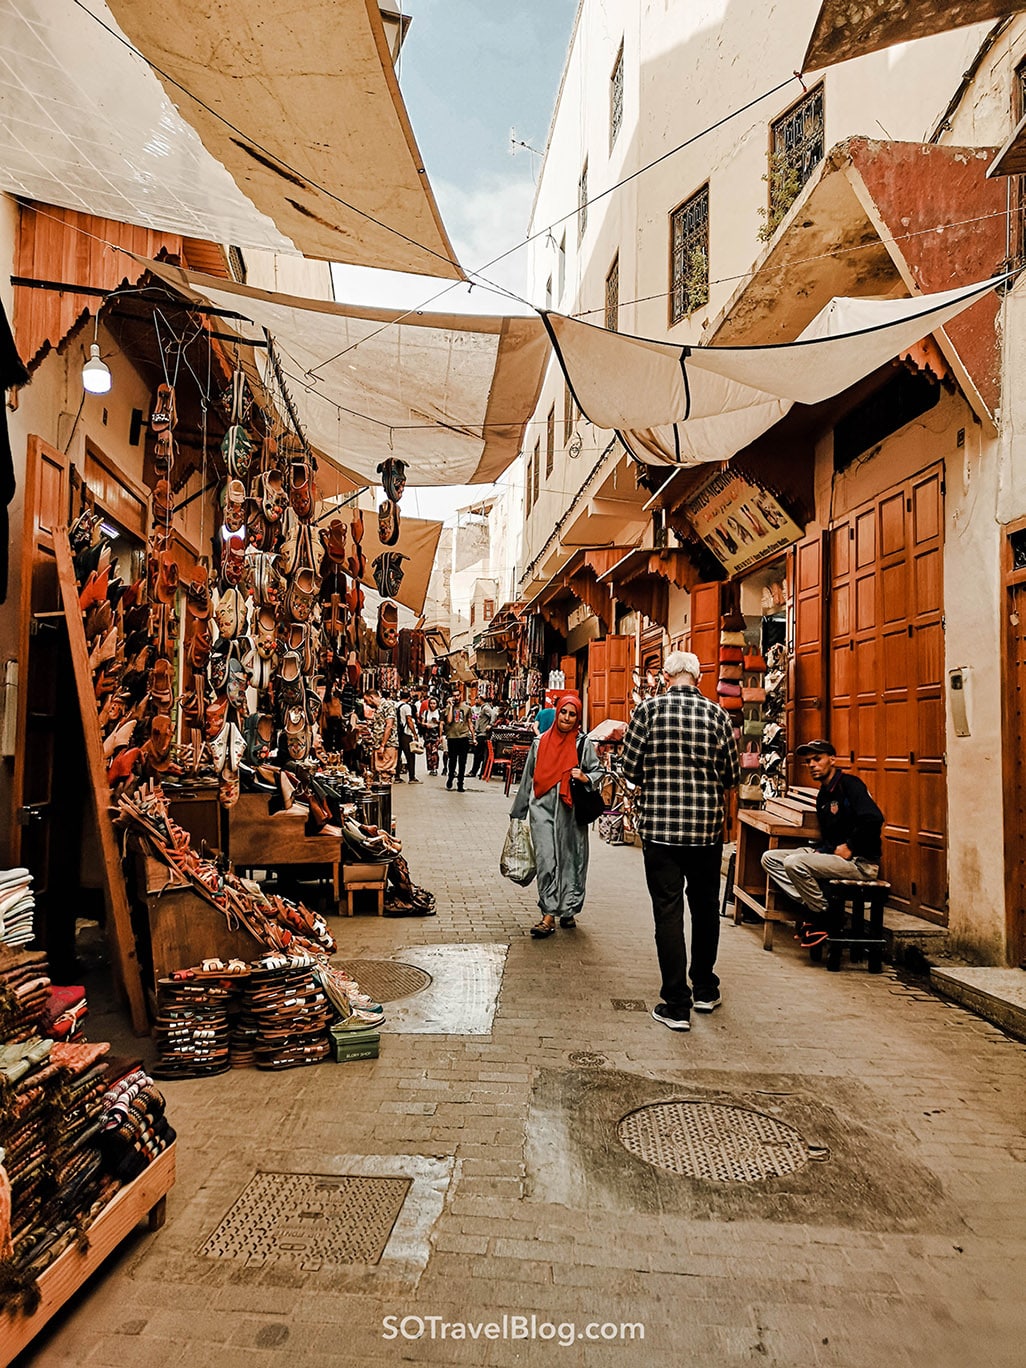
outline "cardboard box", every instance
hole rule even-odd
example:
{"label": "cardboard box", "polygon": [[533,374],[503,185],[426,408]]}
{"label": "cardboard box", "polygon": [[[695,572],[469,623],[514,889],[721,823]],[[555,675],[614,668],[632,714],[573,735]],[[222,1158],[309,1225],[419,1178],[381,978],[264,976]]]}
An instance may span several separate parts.
{"label": "cardboard box", "polygon": [[331,1035],[332,1055],[336,1063],[362,1059],[371,1059],[379,1057],[380,1043],[380,1033],[374,1030],[358,1031],[332,1028]]}

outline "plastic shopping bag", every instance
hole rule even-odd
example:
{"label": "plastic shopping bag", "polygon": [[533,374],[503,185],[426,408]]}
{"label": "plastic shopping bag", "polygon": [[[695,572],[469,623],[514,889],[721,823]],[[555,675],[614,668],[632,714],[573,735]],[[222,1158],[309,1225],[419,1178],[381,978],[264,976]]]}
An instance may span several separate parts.
{"label": "plastic shopping bag", "polygon": [[535,854],[528,820],[512,818],[510,821],[500,860],[499,867],[502,876],[521,886],[527,887],[535,879],[537,871]]}

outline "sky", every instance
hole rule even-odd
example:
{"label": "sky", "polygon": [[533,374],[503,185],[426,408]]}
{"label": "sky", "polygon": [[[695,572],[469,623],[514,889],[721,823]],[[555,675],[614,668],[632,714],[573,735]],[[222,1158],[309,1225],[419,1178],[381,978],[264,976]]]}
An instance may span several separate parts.
{"label": "sky", "polygon": [[[511,155],[511,130],[529,146],[543,152],[578,0],[400,0],[402,9],[413,17],[398,63],[399,81],[414,131],[440,211],[459,260],[469,269],[477,269],[525,238],[540,158],[521,146]],[[423,306],[445,291],[431,307],[448,312],[521,313],[529,311],[506,296],[460,283],[446,290],[446,281],[350,267],[333,267],[336,297],[343,302],[401,308]],[[408,487],[403,508],[413,516],[441,517],[488,494],[488,487],[449,487],[438,491]],[[517,294],[526,295],[527,250],[522,248],[487,275]]]}

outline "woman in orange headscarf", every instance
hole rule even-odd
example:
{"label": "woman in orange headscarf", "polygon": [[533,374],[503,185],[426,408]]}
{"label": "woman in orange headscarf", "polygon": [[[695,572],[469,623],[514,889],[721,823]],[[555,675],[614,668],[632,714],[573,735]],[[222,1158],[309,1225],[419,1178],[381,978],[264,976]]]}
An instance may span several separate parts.
{"label": "woman in orange headscarf", "polygon": [[591,742],[580,734],[583,705],[576,693],[563,693],[557,702],[555,724],[533,743],[510,816],[529,819],[536,860],[541,920],[531,928],[532,937],[541,938],[554,934],[557,917],[562,927],[574,927],[584,902],[588,860],[588,826],[576,822],[570,784],[571,778],[597,788],[606,773]]}

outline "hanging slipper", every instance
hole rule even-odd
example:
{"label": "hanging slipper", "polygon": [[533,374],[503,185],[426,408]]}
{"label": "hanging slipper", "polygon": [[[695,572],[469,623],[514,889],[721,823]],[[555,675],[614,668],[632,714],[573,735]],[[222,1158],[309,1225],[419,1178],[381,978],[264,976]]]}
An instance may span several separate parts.
{"label": "hanging slipper", "polygon": [[247,495],[245,486],[239,478],[231,478],[225,486],[223,516],[225,525],[231,532],[238,532],[246,522],[246,511]]}
{"label": "hanging slipper", "polygon": [[300,656],[301,670],[304,675],[309,675],[313,669],[313,629],[306,623],[293,622],[288,624],[284,631],[282,639],[285,651],[294,652]]}
{"label": "hanging slipper", "polygon": [[284,731],[289,757],[294,761],[305,760],[309,754],[312,742],[311,732],[305,711],[300,705],[288,708]]}
{"label": "hanging slipper", "polygon": [[275,653],[277,634],[277,623],[274,611],[270,606],[264,605],[259,608],[256,618],[253,645],[258,656],[264,659],[272,659]]}
{"label": "hanging slipper", "polygon": [[244,422],[251,406],[247,401],[247,391],[244,371],[237,369],[232,374],[229,404],[229,420],[231,424],[240,424]]}
{"label": "hanging slipper", "polygon": [[217,599],[214,611],[214,618],[222,637],[232,640],[246,634],[248,612],[245,598],[237,588],[232,587],[224,591]]}
{"label": "hanging slipper", "polygon": [[228,662],[224,688],[230,706],[238,711],[248,711],[246,703],[246,692],[250,682],[249,676],[242,662],[236,658],[230,658]]}
{"label": "hanging slipper", "polygon": [[275,679],[275,701],[281,709],[303,703],[304,685],[300,655],[296,652],[290,651],[285,653]]}
{"label": "hanging slipper", "polygon": [[113,756],[107,768],[107,776],[108,782],[112,787],[130,777],[136,770],[138,763],[143,757],[143,752],[141,748],[136,747],[122,750]]}
{"label": "hanging slipper", "polygon": [[149,768],[159,773],[165,772],[171,766],[171,749],[173,741],[173,722],[167,714],[159,713],[152,720],[149,738],[142,748],[143,755]]}
{"label": "hanging slipper", "polygon": [[291,574],[297,563],[299,548],[299,539],[300,525],[297,517],[290,506],[284,513],[281,524],[282,531],[278,565],[281,572],[286,575]]}
{"label": "hanging slipper", "polygon": [[303,567],[295,572],[290,582],[286,595],[285,606],[286,612],[293,622],[302,623],[309,621],[316,597],[317,582],[314,570]]}
{"label": "hanging slipper", "polygon": [[151,496],[151,505],[152,515],[155,522],[165,524],[169,522],[173,516],[174,508],[173,497],[169,482],[166,478],[161,478],[156,483]]}
{"label": "hanging slipper", "polygon": [[193,570],[192,578],[184,583],[187,615],[197,621],[208,621],[212,612],[209,588],[208,570],[205,565],[199,564]]}
{"label": "hanging slipper", "polygon": [[346,614],[339,596],[336,593],[322,609],[322,629],[329,638],[336,642],[345,630]]}
{"label": "hanging slipper", "polygon": [[364,533],[364,524],[361,510],[358,506],[354,509],[350,525],[350,533],[354,542],[358,546],[362,541]]}
{"label": "hanging slipper", "polygon": [[208,741],[220,733],[225,724],[228,707],[228,701],[226,696],[216,698],[213,702],[208,702],[205,709],[203,730]]}
{"label": "hanging slipper", "polygon": [[240,779],[238,773],[225,772],[221,777],[218,787],[219,805],[228,811],[237,804],[241,793]]}
{"label": "hanging slipper", "polygon": [[354,547],[354,553],[347,558],[347,566],[351,575],[358,580],[362,580],[366,578],[367,572],[367,565],[366,558],[360,546]]}
{"label": "hanging slipper", "polygon": [[204,692],[200,687],[182,695],[180,701],[181,716],[191,729],[202,729],[205,716],[205,703]]}
{"label": "hanging slipper", "polygon": [[398,632],[398,614],[396,605],[384,600],[379,606],[377,628],[377,638],[379,646],[385,650],[393,650],[397,644]]}
{"label": "hanging slipper", "polygon": [[406,469],[408,463],[395,457],[387,459],[377,466],[377,471],[383,477],[381,483],[388,498],[396,504],[402,498],[406,485]]}
{"label": "hanging slipper", "polygon": [[156,599],[163,605],[174,605],[179,586],[179,566],[169,551],[160,552],[158,563],[158,573],[154,591]]}
{"label": "hanging slipper", "polygon": [[264,517],[270,523],[279,523],[285,511],[289,504],[288,496],[285,491],[281,473],[276,470],[267,470],[260,476],[260,502]]}
{"label": "hanging slipper", "polygon": [[312,516],[314,508],[314,487],[310,463],[305,458],[292,460],[290,471],[290,501],[293,509],[302,521],[306,521]]}
{"label": "hanging slipper", "polygon": [[252,445],[246,430],[239,424],[232,424],[227,430],[222,442],[222,449],[229,475],[234,478],[245,480],[252,462]]}
{"label": "hanging slipper", "polygon": [[329,560],[338,566],[346,562],[346,542],[347,530],[344,523],[339,519],[332,519],[327,529],[322,529],[319,535],[326,554]]}
{"label": "hanging slipper", "polygon": [[158,388],[151,415],[150,424],[151,430],[155,433],[160,433],[174,427],[176,423],[176,406],[174,388],[168,384],[161,384]]}
{"label": "hanging slipper", "polygon": [[135,718],[129,718],[116,725],[103,742],[103,755],[109,759],[114,756],[116,752],[126,747],[130,746],[137,726]]}
{"label": "hanging slipper", "polygon": [[87,641],[91,646],[98,636],[106,635],[113,624],[113,614],[111,604],[107,598],[100,602],[91,606],[85,615],[84,630]]}
{"label": "hanging slipper", "polygon": [[208,623],[204,622],[195,632],[191,639],[189,650],[189,663],[195,672],[202,673],[206,668],[213,642],[212,634]]}
{"label": "hanging slipper", "polygon": [[391,499],[386,499],[379,505],[378,514],[378,533],[381,544],[387,546],[395,545],[399,537],[399,516],[398,507]]}
{"label": "hanging slipper", "polygon": [[80,593],[79,600],[80,609],[84,612],[92,606],[106,600],[110,574],[109,566],[100,571],[96,569],[90,573]]}
{"label": "hanging slipper", "polygon": [[358,685],[362,672],[357,653],[354,649],[349,653],[346,663],[346,675],[349,682],[354,686]]}
{"label": "hanging slipper", "polygon": [[246,758],[249,764],[255,767],[263,764],[270,759],[274,748],[274,728],[273,719],[270,715],[262,713],[253,713],[246,720],[245,726],[246,746]]}
{"label": "hanging slipper", "polygon": [[373,563],[375,585],[380,595],[385,598],[395,598],[405,575],[401,564],[407,557],[397,552],[385,552],[376,557]]}
{"label": "hanging slipper", "polygon": [[118,631],[113,625],[103,637],[98,637],[94,646],[90,653],[88,662],[90,671],[94,673],[114,660],[118,646]]}
{"label": "hanging slipper", "polygon": [[223,544],[220,572],[223,579],[229,586],[236,586],[241,585],[246,576],[245,539],[241,534],[237,533],[229,537]]}
{"label": "hanging slipper", "polygon": [[149,672],[149,684],[148,691],[157,711],[163,713],[170,713],[173,701],[173,678],[171,661],[160,657]]}
{"label": "hanging slipper", "polygon": [[169,476],[173,467],[176,454],[176,445],[169,429],[158,434],[155,440],[153,460],[154,468],[158,475]]}

